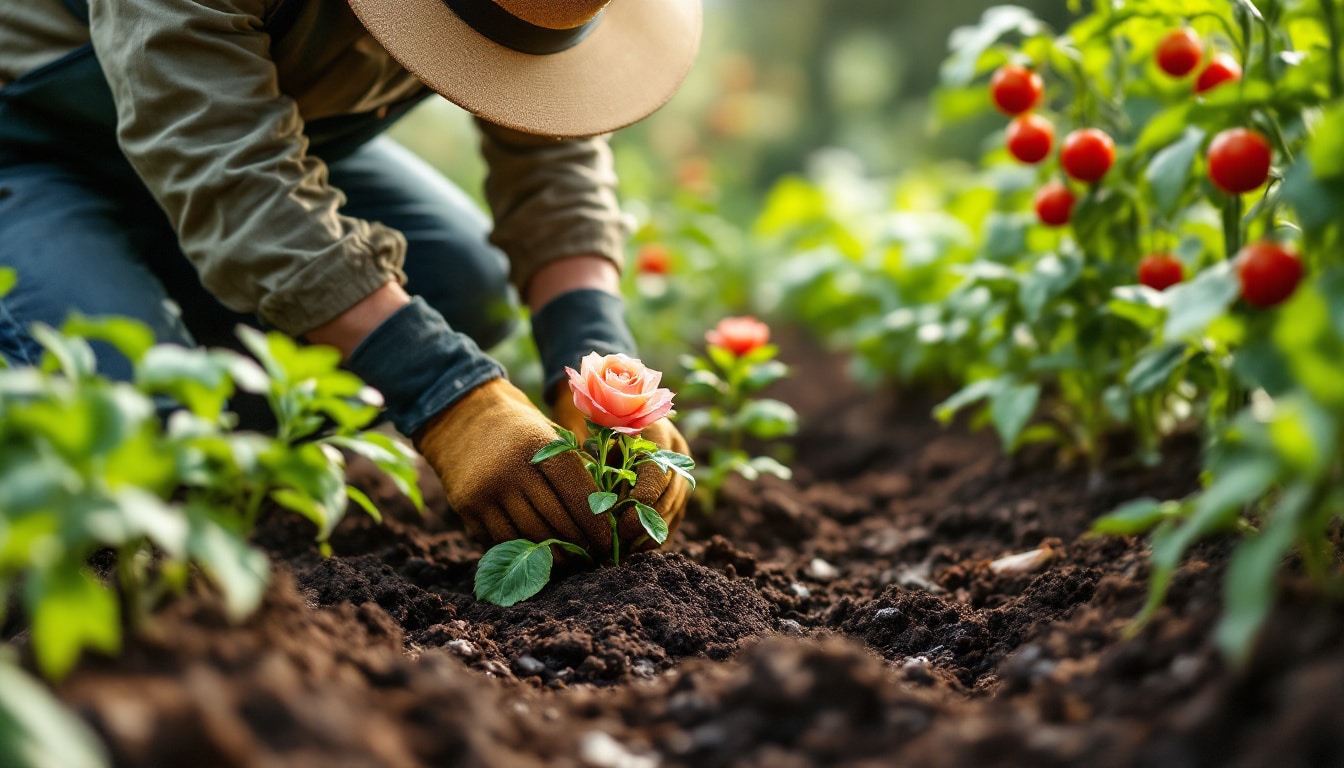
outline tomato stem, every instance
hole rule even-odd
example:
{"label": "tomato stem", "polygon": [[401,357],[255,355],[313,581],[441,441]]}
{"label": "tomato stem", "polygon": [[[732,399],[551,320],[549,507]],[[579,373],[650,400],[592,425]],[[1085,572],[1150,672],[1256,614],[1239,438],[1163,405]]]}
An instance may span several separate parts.
{"label": "tomato stem", "polygon": [[1242,228],[1243,204],[1241,196],[1236,194],[1231,194],[1227,203],[1223,209],[1223,226],[1226,255],[1226,259],[1231,260],[1242,248]]}
{"label": "tomato stem", "polygon": [[1335,0],[1320,0],[1329,40],[1330,52],[1330,88],[1332,97],[1337,99],[1344,96],[1344,50],[1344,43],[1341,38]]}

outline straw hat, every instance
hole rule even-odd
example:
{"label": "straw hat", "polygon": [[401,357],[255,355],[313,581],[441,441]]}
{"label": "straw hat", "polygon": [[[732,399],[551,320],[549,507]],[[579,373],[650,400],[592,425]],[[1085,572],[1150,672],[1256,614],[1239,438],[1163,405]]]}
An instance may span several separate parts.
{"label": "straw hat", "polygon": [[702,21],[701,0],[350,0],[350,5],[371,34],[408,70],[447,99],[491,122],[530,133],[560,137],[587,136],[613,131],[646,117],[668,101],[687,74],[698,50]]}

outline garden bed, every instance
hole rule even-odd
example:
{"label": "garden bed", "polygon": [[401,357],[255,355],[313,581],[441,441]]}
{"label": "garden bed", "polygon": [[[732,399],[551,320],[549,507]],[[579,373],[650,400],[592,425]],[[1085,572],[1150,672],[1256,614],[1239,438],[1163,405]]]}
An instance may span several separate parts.
{"label": "garden bed", "polygon": [[352,514],[333,538],[334,558],[317,556],[306,522],[277,514],[258,535],[281,569],[261,611],[240,628],[228,625],[215,598],[201,592],[174,603],[116,660],[89,658],[58,691],[108,742],[118,765],[469,766],[586,765],[599,767],[881,765],[1344,765],[1344,619],[1292,582],[1246,671],[1228,670],[1210,643],[1229,546],[1202,544],[1178,573],[1167,607],[1135,638],[1124,631],[1146,597],[1146,549],[1142,540],[1089,537],[1090,521],[1135,496],[1179,497],[1197,488],[1198,441],[1176,440],[1159,467],[1109,466],[1101,482],[1041,451],[1004,459],[993,436],[939,428],[928,416],[932,400],[886,392],[864,394],[826,379],[792,380],[786,393],[809,425],[797,439],[796,480],[729,484],[712,515],[693,514],[665,552],[636,556],[623,568],[569,575],[529,601],[506,609],[478,602],[470,594],[479,554],[434,494],[422,520],[372,471],[362,482],[389,515],[384,527]]}

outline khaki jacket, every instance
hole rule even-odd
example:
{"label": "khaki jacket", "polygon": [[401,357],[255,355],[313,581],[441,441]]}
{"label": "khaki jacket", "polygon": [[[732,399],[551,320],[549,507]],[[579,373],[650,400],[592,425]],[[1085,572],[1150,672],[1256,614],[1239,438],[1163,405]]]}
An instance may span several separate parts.
{"label": "khaki jacket", "polygon": [[[332,319],[390,279],[403,280],[404,237],[383,225],[339,215],[343,195],[328,184],[325,163],[306,152],[305,121],[332,116],[376,112],[423,92],[425,87],[369,36],[343,0],[305,0],[293,28],[274,45],[261,28],[279,0],[92,0],[87,28],[57,0],[5,0],[0,3],[0,85],[92,41],[117,104],[119,146],[169,217],[183,249],[212,293],[236,312],[255,312],[280,329],[297,336]],[[496,221],[492,241],[511,257],[513,282],[522,288],[542,264],[568,256],[597,253],[619,265],[625,231],[617,203],[612,158],[605,138],[558,140],[526,135],[478,121],[489,172],[485,192]]]}

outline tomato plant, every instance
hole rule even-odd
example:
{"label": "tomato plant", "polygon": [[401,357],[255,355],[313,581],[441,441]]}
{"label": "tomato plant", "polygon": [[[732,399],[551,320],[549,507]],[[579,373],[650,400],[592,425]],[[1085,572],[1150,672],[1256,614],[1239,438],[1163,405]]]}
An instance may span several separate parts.
{"label": "tomato plant", "polygon": [[[963,229],[951,243],[912,252],[907,244],[922,242],[900,213],[912,198],[892,194],[887,212],[857,225],[836,212],[815,220],[788,271],[806,275],[791,298],[806,320],[856,349],[864,369],[898,376],[939,375],[962,385],[936,412],[944,420],[966,412],[974,424],[992,425],[1009,451],[1028,442],[1056,442],[1064,460],[1084,460],[1100,472],[1107,432],[1129,431],[1138,461],[1159,462],[1165,434],[1202,429],[1210,443],[1206,490],[1189,499],[1144,502],[1098,524],[1098,531],[1154,534],[1152,614],[1185,550],[1199,537],[1229,530],[1247,535],[1228,583],[1228,612],[1218,634],[1230,657],[1242,657],[1273,595],[1273,579],[1284,554],[1296,546],[1318,579],[1341,576],[1324,528],[1344,507],[1329,479],[1344,475],[1344,405],[1337,382],[1344,381],[1344,325],[1335,316],[1344,299],[1339,257],[1344,241],[1344,18],[1335,0],[1308,0],[1189,4],[1165,0],[1116,0],[1082,15],[1066,29],[1054,30],[1021,8],[997,7],[953,37],[959,43],[944,67],[938,117],[946,124],[977,119],[992,110],[1013,114],[1007,151],[994,146],[975,175],[917,172],[897,182],[954,211]],[[1040,149],[1026,138],[1040,119],[1065,136],[1058,154],[1021,166]],[[811,206],[833,212],[856,196],[821,185]],[[912,290],[912,262],[956,278]],[[1004,105],[1003,84],[1023,82],[1022,71],[1041,79]],[[870,232],[901,232],[900,246],[874,247]]]}

